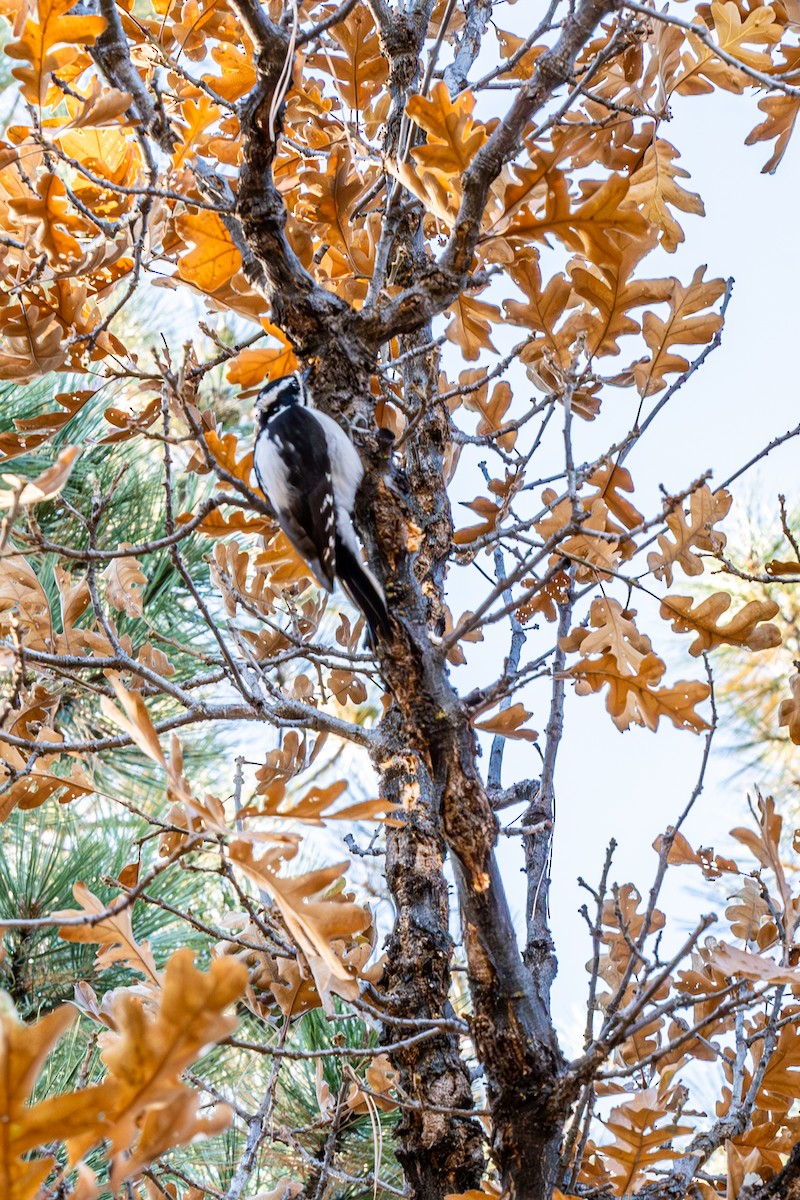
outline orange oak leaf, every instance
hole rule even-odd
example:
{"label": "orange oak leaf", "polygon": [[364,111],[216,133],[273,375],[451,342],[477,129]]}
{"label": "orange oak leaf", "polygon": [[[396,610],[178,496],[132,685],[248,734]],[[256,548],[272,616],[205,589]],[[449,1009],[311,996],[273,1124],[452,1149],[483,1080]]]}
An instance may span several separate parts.
{"label": "orange oak leaf", "polygon": [[[0,797],[0,820],[5,820],[15,806],[24,810],[37,807],[57,795],[61,803],[67,803],[94,790],[92,783],[80,764],[74,763],[62,774],[56,774],[52,767],[59,761],[61,736],[52,728],[59,697],[48,692],[40,683],[21,695],[17,707],[12,707],[5,713],[0,730],[0,776],[5,776]],[[52,754],[41,749],[32,761],[29,752],[9,741],[9,735],[35,742],[41,747],[52,745]]]}
{"label": "orange oak leaf", "polygon": [[426,144],[411,149],[413,163],[406,160],[387,160],[387,167],[404,186],[421,200],[431,212],[447,226],[452,226],[459,207],[462,189],[461,176],[488,135],[487,129],[473,120],[474,96],[465,90],[452,101],[445,83],[439,80],[431,90],[430,97],[414,96],[408,102],[407,113],[426,133]]}
{"label": "orange oak leaf", "polygon": [[200,1129],[190,1118],[194,1111],[187,1097],[192,1095],[180,1079],[181,1074],[200,1054],[204,1048],[230,1034],[238,1021],[226,1011],[242,995],[247,977],[246,967],[231,957],[216,958],[205,973],[194,968],[192,951],[183,948],[172,955],[166,967],[155,1011],[143,998],[124,990],[117,993],[110,1007],[110,1029],[100,1035],[101,1057],[107,1075],[98,1087],[85,1089],[88,1096],[98,1095],[103,1104],[103,1120],[93,1129],[69,1138],[68,1147],[73,1160],[84,1155],[99,1139],[108,1140],[112,1186],[116,1187],[128,1174],[133,1160],[137,1169],[146,1164],[148,1147],[163,1147],[160,1114],[166,1109],[181,1115],[178,1124],[193,1137]]}
{"label": "orange oak leaf", "polygon": [[360,197],[366,189],[364,180],[355,172],[350,152],[346,144],[340,144],[333,147],[324,171],[314,169],[306,170],[303,174],[304,191],[296,215],[302,219],[316,238],[349,255],[353,241],[354,227],[350,215]]}
{"label": "orange oak leaf", "polygon": [[677,180],[689,177],[689,172],[677,165],[675,161],[680,155],[677,149],[665,139],[657,138],[646,150],[641,163],[632,174],[628,198],[636,204],[648,219],[659,229],[661,247],[672,253],[686,238],[671,209],[676,208],[687,213],[702,216],[706,213],[700,196],[681,187]]}
{"label": "orange oak leaf", "polygon": [[69,1137],[95,1127],[102,1110],[103,1098],[93,1089],[46,1099],[30,1105],[29,1098],[38,1073],[59,1039],[77,1018],[77,1010],[66,1004],[30,1025],[21,1024],[5,1005],[0,1017],[0,1116],[4,1129],[0,1159],[0,1188],[6,1200],[31,1200],[54,1165],[53,1156],[46,1154],[25,1160],[23,1156],[41,1144]]}
{"label": "orange oak leaf", "polygon": [[91,228],[84,217],[77,212],[69,203],[65,186],[57,175],[45,174],[37,184],[37,196],[28,196],[10,200],[9,206],[29,235],[35,248],[45,253],[53,266],[59,269],[82,258],[83,248],[75,234],[86,234]]}
{"label": "orange oak leaf", "polygon": [[227,364],[227,375],[230,382],[245,390],[262,386],[267,380],[280,378],[297,370],[298,361],[288,342],[279,348],[244,348]]}
{"label": "orange oak leaf", "polygon": [[412,148],[411,154],[420,171],[432,171],[438,174],[444,181],[463,172],[470,163],[488,136],[486,128],[472,119],[476,99],[469,90],[463,91],[453,100],[445,83],[439,80],[431,89],[428,97],[417,95],[410,97],[406,110],[409,117],[428,134],[427,144]]}
{"label": "orange oak leaf", "polygon": [[19,39],[8,44],[4,50],[9,57],[24,61],[27,65],[13,68],[12,73],[22,84],[22,94],[32,105],[43,107],[50,86],[52,73],[59,74],[80,55],[79,47],[91,46],[107,25],[103,17],[84,14],[69,15],[77,0],[37,0],[36,10],[38,20],[29,15]]}
{"label": "orange oak leaf", "polygon": [[622,235],[637,239],[648,236],[649,224],[646,218],[629,199],[630,181],[620,175],[613,175],[602,182],[586,181],[581,190],[581,195],[573,201],[567,177],[561,171],[551,170],[549,174],[544,212],[521,211],[504,235],[524,238],[550,245],[548,238],[554,236],[568,248],[599,264],[613,263],[619,255],[618,247]]}
{"label": "orange oak leaf", "polygon": [[103,87],[99,79],[91,79],[89,94],[79,99],[69,96],[65,96],[65,102],[70,113],[70,121],[59,130],[59,137],[70,131],[90,127],[95,129],[116,126],[129,109],[133,98],[131,93],[112,87]]}
{"label": "orange oak leaf", "polygon": [[[232,45],[228,43],[212,46],[211,57],[221,69],[221,75],[204,74],[202,78],[207,83],[212,86],[217,94],[231,101],[237,100],[250,91],[255,81],[256,76],[253,64],[253,53],[249,42],[245,45]],[[219,108],[216,115],[219,117]]]}
{"label": "orange oak leaf", "polygon": [[628,240],[620,254],[601,264],[579,258],[574,259],[570,265],[569,272],[573,290],[584,302],[584,313],[577,324],[585,332],[587,352],[590,356],[615,355],[620,352],[619,338],[639,334],[641,327],[640,320],[631,315],[637,308],[667,300],[671,292],[671,282],[666,279],[639,279],[634,276],[635,270],[643,256],[654,243],[654,237],[649,240],[642,238]]}
{"label": "orange oak leaf", "polygon": [[181,278],[195,285],[204,292],[211,293],[228,283],[241,267],[241,254],[233,242],[221,218],[217,213],[204,210],[184,213],[175,218],[175,227],[180,236],[192,249],[178,258],[178,272]]}
{"label": "orange oak leaf", "polygon": [[43,302],[22,305],[22,311],[15,309],[0,317],[0,330],[3,336],[3,346],[0,352],[0,379],[11,379],[18,383],[52,371],[56,371],[63,367],[68,358],[66,330],[54,311]]}
{"label": "orange oak leaf", "polygon": [[331,30],[331,35],[340,48],[342,53],[329,52],[309,56],[309,64],[316,69],[331,74],[338,93],[350,109],[364,110],[388,77],[388,62],[381,52],[377,30],[370,11],[366,6],[359,5],[346,19],[335,24]]}

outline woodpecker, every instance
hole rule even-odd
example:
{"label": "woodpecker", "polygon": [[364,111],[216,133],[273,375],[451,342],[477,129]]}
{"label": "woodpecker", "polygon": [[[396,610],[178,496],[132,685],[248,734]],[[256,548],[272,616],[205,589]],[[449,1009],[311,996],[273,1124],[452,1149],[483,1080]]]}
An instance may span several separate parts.
{"label": "woodpecker", "polygon": [[254,468],[259,485],[271,502],[283,532],[310,568],[320,585],[331,593],[336,577],[350,600],[362,611],[367,624],[371,643],[390,637],[391,624],[381,586],[362,560],[353,522],[355,498],[365,470],[350,438],[336,421],[316,408],[303,377],[298,373],[268,382],[259,393],[256,407],[259,423],[254,450]]}

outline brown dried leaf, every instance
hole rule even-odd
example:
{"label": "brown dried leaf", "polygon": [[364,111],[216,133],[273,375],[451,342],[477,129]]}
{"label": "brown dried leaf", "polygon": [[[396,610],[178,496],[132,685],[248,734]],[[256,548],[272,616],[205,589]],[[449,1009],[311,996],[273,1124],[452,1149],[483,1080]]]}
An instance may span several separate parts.
{"label": "brown dried leaf", "polygon": [[537,740],[539,735],[535,730],[521,728],[532,715],[521,703],[516,703],[506,708],[501,710],[492,717],[473,723],[475,729],[509,738],[533,742]]}
{"label": "brown dried leaf", "polygon": [[[510,385],[504,379],[496,383],[489,399],[487,371],[471,369],[460,373],[459,382],[460,386],[481,384],[465,392],[463,402],[466,409],[479,413],[480,417],[476,430],[478,436],[493,434],[507,422],[507,414],[512,401],[512,393]],[[505,450],[512,449],[517,437],[517,430],[510,430],[498,438],[498,445]]]}
{"label": "brown dried leaf", "polygon": [[[89,778],[77,764],[72,765],[68,774],[58,775],[48,770],[39,759],[30,772],[21,775],[18,779],[11,783],[6,782],[0,798],[0,821],[5,821],[13,809],[29,810],[40,806],[56,796],[60,804],[65,804],[83,796],[90,795],[95,789]],[[0,736],[0,748],[3,740]],[[0,767],[0,776],[4,773]]]}
{"label": "brown dried leaf", "polygon": [[[734,861],[714,854],[713,847],[700,847],[695,851],[685,837],[678,831],[671,830],[671,842],[666,861],[671,865],[694,865],[700,867],[706,879],[717,879],[724,873],[739,874],[739,869]],[[664,836],[659,834],[652,846],[661,855],[664,843]]]}
{"label": "brown dried leaf", "polygon": [[168,766],[149,713],[140,695],[134,691],[128,691],[123,685],[117,673],[108,671],[107,676],[123,708],[118,709],[108,697],[101,697],[100,707],[104,715],[126,732],[145,755],[168,771]]}
{"label": "brown dried leaf", "polygon": [[478,358],[482,349],[488,349],[497,353],[490,336],[491,322],[498,323],[501,319],[500,310],[497,306],[462,293],[456,299],[447,311],[453,318],[445,332],[448,340],[458,345],[467,360],[474,360]]}
{"label": "brown dried leaf", "polygon": [[677,562],[688,576],[696,576],[703,572],[703,562],[696,550],[702,550],[708,553],[725,548],[726,536],[712,528],[726,516],[732,503],[732,497],[727,490],[721,489],[714,493],[705,484],[690,497],[690,514],[688,522],[682,506],[677,508],[666,517],[665,522],[673,540],[666,534],[659,534],[658,539],[659,551],[648,554],[648,567],[658,579],[663,579],[671,587],[673,580],[673,566]]}
{"label": "brown dried leaf", "polygon": [[703,277],[706,266],[697,267],[690,284],[686,288],[674,279],[668,315],[663,319],[651,311],[645,313],[643,321],[643,337],[652,354],[634,365],[633,372],[635,382],[641,396],[646,397],[664,389],[667,374],[680,374],[688,369],[689,361],[673,351],[675,346],[705,345],[712,341],[722,324],[722,318],[718,313],[705,311],[725,292],[725,282],[721,279],[705,281]]}
{"label": "brown dried leaf", "polygon": [[800,986],[800,968],[783,967],[763,955],[740,950],[721,941],[712,950],[711,956],[715,966],[730,978],[743,978],[775,985],[782,984],[795,987]]}
{"label": "brown dried leaf", "polygon": [[86,578],[82,578],[73,586],[72,575],[58,567],[54,567],[54,576],[59,592],[59,596],[62,626],[67,653],[73,652],[70,647],[71,636],[76,622],[89,606],[91,599]]}
{"label": "brown dried leaf", "polygon": [[335,943],[348,940],[371,926],[369,911],[345,895],[326,895],[333,886],[341,886],[347,862],[292,877],[279,875],[282,864],[297,854],[297,845],[280,845],[266,850],[259,859],[254,858],[252,844],[238,840],[230,845],[231,858],[259,887],[263,887],[278,907],[291,937],[305,956],[326,1011],[330,1009],[332,992],[347,999],[359,994],[355,978],[335,947]]}
{"label": "brown dried leaf", "polygon": [[53,633],[49,605],[46,594],[32,568],[22,556],[13,555],[0,560],[0,632],[7,636],[13,621],[18,621],[19,634],[23,643],[33,650],[48,651],[52,650]]}
{"label": "brown dried leaf", "polygon": [[[141,617],[143,613],[143,592],[148,580],[141,568],[141,564],[134,556],[112,559],[102,576],[106,584],[106,599],[111,606],[131,617]],[[127,550],[130,544],[122,542],[118,548]]]}
{"label": "brown dried leaf", "polygon": [[771,560],[765,563],[765,569],[768,574],[774,577],[791,576],[800,575],[800,562],[796,561],[785,562],[777,560]]}
{"label": "brown dried leaf", "polygon": [[[96,970],[103,971],[118,962],[124,962],[132,969],[144,975],[151,985],[159,988],[161,981],[149,945],[146,941],[139,944],[133,933],[130,905],[117,913],[93,924],[61,926],[58,930],[59,936],[65,941],[86,944],[98,944],[102,947],[97,954],[94,965]],[[81,907],[76,910],[61,910],[50,914],[55,918],[75,917],[83,915],[95,917],[110,908],[121,897],[115,897],[106,904],[88,889],[84,883],[78,882],[72,887],[74,898]]]}
{"label": "brown dried leaf", "polygon": [[613,598],[599,598],[592,601],[589,619],[594,631],[584,628],[577,628],[559,642],[561,649],[568,652],[579,652],[584,655],[594,655],[611,654],[616,660],[621,670],[633,675],[637,674],[645,657],[652,652],[652,644],[649,638],[638,630],[633,619],[636,614],[635,610],[623,610],[621,604]]}
{"label": "brown dried leaf", "polygon": [[526,600],[515,612],[519,621],[524,623],[531,619],[537,612],[541,612],[547,621],[553,623],[558,619],[558,606],[567,602],[571,585],[569,577],[565,572],[559,571],[548,580],[540,585],[537,580],[530,578],[522,580],[522,587],[531,589],[533,593],[530,599]]}
{"label": "brown dried leaf", "polygon": [[0,462],[7,461],[20,455],[28,453],[45,442],[56,433],[61,431],[72,418],[82,409],[95,393],[85,390],[55,394],[54,401],[65,411],[49,412],[33,418],[18,418],[13,421],[17,433],[6,432],[0,433]]}
{"label": "brown dried leaf", "polygon": [[345,669],[338,668],[331,671],[327,678],[326,682],[337,703],[341,706],[345,706],[349,704],[360,705],[366,701],[368,693],[364,681],[352,672]]}
{"label": "brown dried leaf", "polygon": [[800,745],[800,673],[795,673],[788,681],[791,692],[791,697],[781,701],[778,717],[779,726],[788,726],[790,740],[794,744]]}
{"label": "brown dried leaf", "polygon": [[62,490],[68,480],[75,462],[80,452],[80,446],[66,446],[59,454],[55,463],[34,479],[29,480],[7,473],[2,475],[3,480],[11,489],[0,491],[0,509],[8,509],[15,510],[54,499]]}
{"label": "brown dried leaf", "polygon": [[501,506],[485,497],[476,497],[472,502],[462,502],[464,506],[479,514],[482,519],[480,523],[455,531],[453,535],[453,541],[455,545],[466,545],[493,531],[501,512]]}
{"label": "brown dried leaf", "polygon": [[623,492],[634,493],[634,487],[630,472],[608,459],[587,478],[587,484],[599,489],[596,497],[589,496],[581,502],[585,508],[590,507],[595,498],[602,499],[609,511],[626,529],[631,530],[641,524],[644,518],[632,503],[619,493]]}
{"label": "brown dried leaf", "polygon": [[781,645],[781,632],[776,625],[767,623],[779,610],[778,604],[771,600],[749,601],[725,625],[720,626],[719,619],[731,607],[732,599],[728,593],[716,593],[694,606],[696,597],[673,595],[667,596],[661,601],[660,616],[671,623],[673,630],[680,633],[691,632],[697,635],[689,648],[689,653],[696,657],[721,645],[734,645],[757,651]]}
{"label": "brown dried leaf", "polygon": [[614,1190],[621,1196],[637,1190],[648,1177],[648,1169],[680,1157],[682,1151],[672,1148],[671,1139],[694,1132],[691,1126],[678,1124],[670,1110],[668,1089],[663,1085],[638,1092],[613,1109],[608,1119],[603,1122],[614,1140],[603,1146],[603,1159],[614,1180]]}
{"label": "brown dried leaf", "polygon": [[606,707],[618,728],[623,732],[633,724],[643,725],[655,732],[662,716],[668,718],[677,728],[700,732],[708,728],[708,724],[695,710],[696,705],[708,698],[709,685],[695,681],[681,681],[671,687],[656,688],[666,668],[664,662],[651,652],[642,661],[638,674],[633,676],[622,671],[613,655],[607,654],[596,660],[583,659],[569,669],[565,674],[577,680],[575,690],[578,695],[593,693],[608,685]]}
{"label": "brown dried leaf", "polygon": [[761,172],[774,174],[781,162],[788,147],[800,110],[800,98],[784,94],[766,96],[758,102],[758,107],[765,115],[765,119],[753,128],[745,140],[745,144],[751,145],[761,141],[775,139],[775,146],[772,154],[763,167]]}
{"label": "brown dried leaf", "polygon": [[265,786],[261,785],[257,790],[264,798],[260,805],[248,805],[237,814],[242,819],[257,816],[269,816],[301,821],[321,826],[329,819],[354,821],[361,820],[382,819],[381,814],[394,812],[397,806],[387,800],[378,799],[355,802],[335,811],[328,811],[350,785],[343,779],[324,788],[314,786],[300,798],[286,797],[285,783],[279,780]]}
{"label": "brown dried leaf", "polygon": [[732,934],[746,943],[755,942],[760,950],[766,950],[777,940],[778,932],[762,887],[757,879],[748,876],[743,878],[741,888],[731,899],[732,901],[725,912]]}

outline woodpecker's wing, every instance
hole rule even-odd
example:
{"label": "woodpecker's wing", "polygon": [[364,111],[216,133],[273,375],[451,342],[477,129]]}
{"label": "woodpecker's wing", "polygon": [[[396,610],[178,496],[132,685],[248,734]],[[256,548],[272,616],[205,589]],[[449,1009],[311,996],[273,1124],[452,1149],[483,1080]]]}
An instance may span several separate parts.
{"label": "woodpecker's wing", "polygon": [[281,528],[322,585],[331,591],[334,585],[336,518],[331,465],[323,429],[307,408],[293,405],[279,411],[263,424],[255,445],[254,467],[259,483],[275,509]]}
{"label": "woodpecker's wing", "polygon": [[336,542],[336,572],[343,589],[353,603],[364,615],[369,631],[369,643],[374,648],[379,637],[387,639],[391,639],[391,623],[382,590],[378,582],[369,569],[362,561],[356,546],[350,538],[342,537],[341,532]]}

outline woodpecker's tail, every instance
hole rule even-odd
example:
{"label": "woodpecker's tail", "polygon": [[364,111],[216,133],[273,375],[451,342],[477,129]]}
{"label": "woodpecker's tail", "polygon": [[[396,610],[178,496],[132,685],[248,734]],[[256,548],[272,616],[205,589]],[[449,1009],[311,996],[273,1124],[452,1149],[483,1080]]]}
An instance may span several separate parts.
{"label": "woodpecker's tail", "polygon": [[353,603],[360,609],[364,616],[368,627],[370,644],[374,646],[378,637],[388,640],[391,636],[391,622],[382,591],[378,582],[366,566],[361,562],[359,556],[337,535],[335,551],[336,574],[345,592]]}

